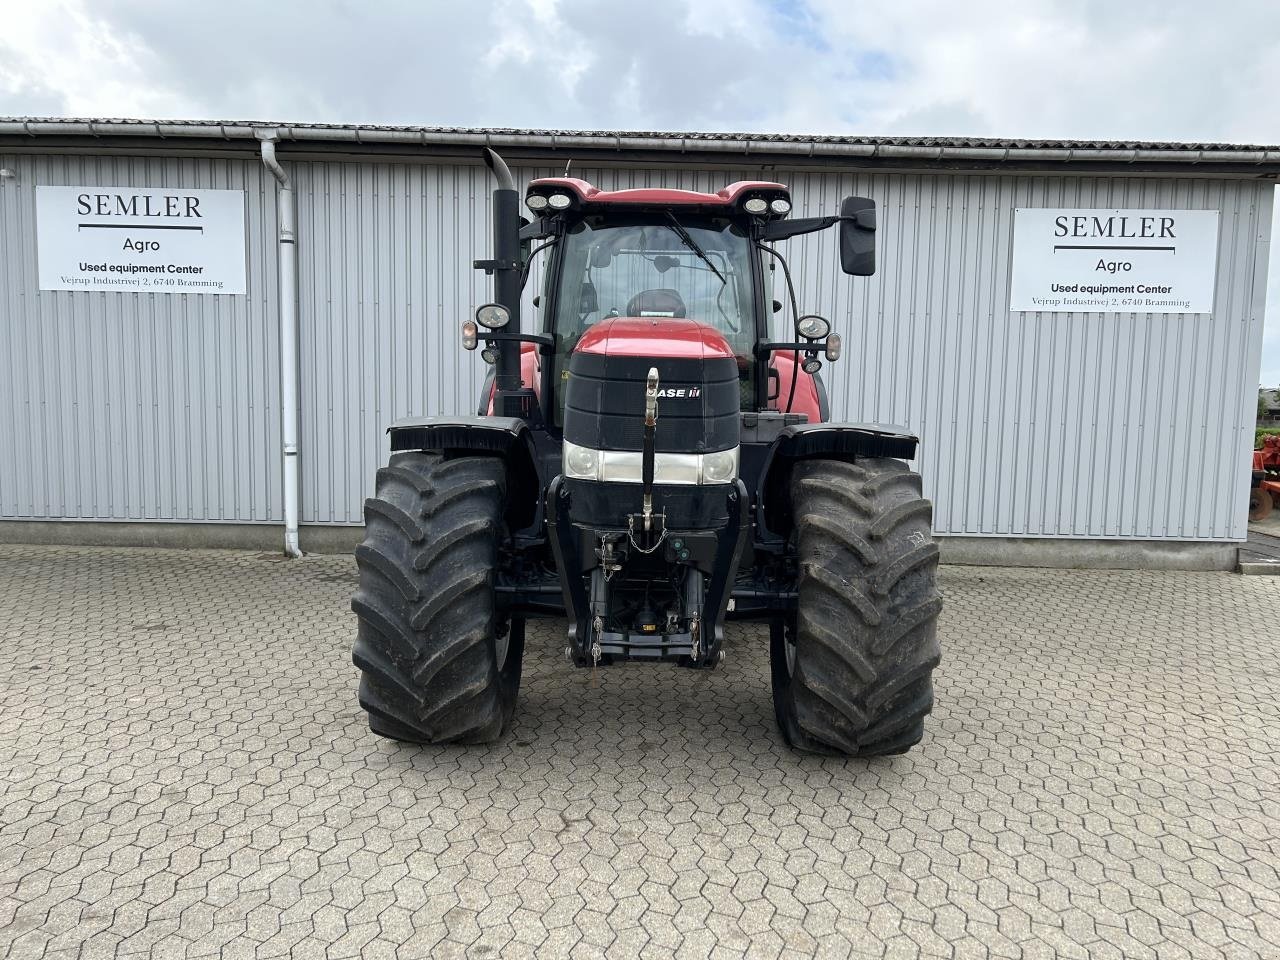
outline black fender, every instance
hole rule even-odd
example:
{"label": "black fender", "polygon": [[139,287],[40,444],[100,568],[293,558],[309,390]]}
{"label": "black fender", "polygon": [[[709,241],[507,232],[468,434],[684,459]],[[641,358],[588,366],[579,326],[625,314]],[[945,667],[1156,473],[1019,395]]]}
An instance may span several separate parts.
{"label": "black fender", "polygon": [[819,407],[819,416],[822,424],[828,424],[831,415],[830,408],[829,397],[825,382],[820,373],[816,372],[811,375],[814,383],[817,395]]}
{"label": "black fender", "polygon": [[827,459],[853,463],[862,458],[892,458],[910,460],[915,458],[919,439],[901,427],[875,424],[817,423],[786,426],[772,443],[763,463],[756,491],[757,522],[763,539],[785,540],[790,531],[790,474],[795,463],[807,459]]}
{"label": "black fender", "polygon": [[533,439],[528,423],[520,418],[489,416],[414,417],[398,420],[388,427],[391,451],[434,451],[450,456],[494,456],[504,460],[508,474],[508,520],[512,530],[522,530],[535,522],[539,509],[541,488]]}
{"label": "black fender", "polygon": [[492,399],[493,392],[496,380],[495,368],[489,365],[482,387],[477,408],[477,416],[487,416]]}

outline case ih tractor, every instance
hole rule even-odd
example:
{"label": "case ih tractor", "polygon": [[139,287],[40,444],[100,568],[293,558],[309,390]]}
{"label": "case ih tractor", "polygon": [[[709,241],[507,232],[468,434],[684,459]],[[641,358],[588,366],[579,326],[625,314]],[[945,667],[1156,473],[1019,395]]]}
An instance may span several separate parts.
{"label": "case ih tractor", "polygon": [[[862,756],[902,753],[919,740],[933,701],[932,672],[939,660],[937,555],[920,479],[903,461],[914,456],[918,439],[895,428],[830,422],[820,367],[841,354],[840,338],[819,315],[799,315],[789,269],[773,242],[837,226],[842,269],[853,276],[874,273],[875,206],[868,198],[847,197],[838,215],[791,220],[789,190],[776,182],[736,182],[713,194],[665,189],[604,191],[570,177],[533,180],[523,198],[532,219],[521,218],[519,193],[504,161],[490,150],[485,159],[500,184],[493,194],[494,259],[475,263],[494,278],[494,300],[462,324],[462,348],[479,348],[491,368],[477,416],[409,418],[389,428],[391,455],[366,506],[366,536],[359,547],[354,662],[363,671],[358,694],[374,732],[398,740],[432,743],[493,741],[509,726],[515,708],[528,617],[568,618],[566,657],[581,668],[639,659],[708,670],[723,659],[726,620],[768,623],[773,697],[782,737],[801,750]],[[537,253],[545,253],[540,332],[527,332],[520,316],[522,287]],[[770,325],[783,306],[774,295],[790,303],[785,335],[771,336]]]}

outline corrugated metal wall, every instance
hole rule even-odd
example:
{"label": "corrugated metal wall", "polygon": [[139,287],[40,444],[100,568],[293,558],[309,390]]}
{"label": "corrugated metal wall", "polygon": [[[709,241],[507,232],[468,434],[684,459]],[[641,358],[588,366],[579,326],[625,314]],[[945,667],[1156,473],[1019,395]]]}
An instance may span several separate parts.
{"label": "corrugated metal wall", "polygon": [[[0,519],[61,518],[113,520],[250,521],[280,520],[281,504],[275,220],[275,184],[256,161],[23,155],[0,157],[17,177],[0,181]],[[34,186],[38,184],[235,189],[246,191],[248,296],[61,291],[38,291]]]}
{"label": "corrugated metal wall", "polygon": [[[940,534],[1195,539],[1243,539],[1247,464],[1260,343],[1273,186],[1249,181],[768,172],[793,186],[799,216],[832,212],[849,192],[874,196],[880,206],[880,273],[866,281],[840,274],[831,232],[785,244],[806,310],[827,313],[846,338],[845,358],[826,369],[835,418],[905,424],[923,437],[920,461]],[[5,313],[0,338],[12,375],[0,388],[0,444],[19,453],[0,468],[0,517],[279,520],[275,365],[273,188],[253,162],[6,158],[20,176],[0,189]],[[484,365],[457,347],[457,326],[488,294],[488,280],[469,265],[489,253],[488,177],[480,166],[298,161],[290,165],[298,190],[301,315],[303,523],[356,523],[375,468],[385,457],[385,426],[400,415],[469,412],[478,398]],[[157,184],[244,188],[249,192],[249,297],[36,292],[34,256],[34,183]],[[1217,292],[1213,316],[1148,314],[1012,314],[1007,311],[1013,209],[1019,205],[1222,210]],[[573,169],[603,188],[662,185],[705,191],[760,171]],[[66,429],[83,420],[89,433],[77,440]],[[551,175],[550,168],[517,170],[517,176]]]}

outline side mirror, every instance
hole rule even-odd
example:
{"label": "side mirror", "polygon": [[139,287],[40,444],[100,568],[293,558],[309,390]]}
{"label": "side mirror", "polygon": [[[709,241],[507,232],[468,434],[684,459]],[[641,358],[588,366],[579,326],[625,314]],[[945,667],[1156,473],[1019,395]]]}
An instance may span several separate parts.
{"label": "side mirror", "polygon": [[842,203],[840,217],[840,254],[842,271],[849,275],[870,276],[875,273],[875,244],[876,216],[874,199],[859,197],[847,197]]}

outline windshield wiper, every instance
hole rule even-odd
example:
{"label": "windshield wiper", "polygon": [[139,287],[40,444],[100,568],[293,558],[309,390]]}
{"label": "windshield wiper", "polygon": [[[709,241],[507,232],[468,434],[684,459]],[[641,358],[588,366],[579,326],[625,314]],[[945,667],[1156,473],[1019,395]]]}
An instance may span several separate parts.
{"label": "windshield wiper", "polygon": [[707,254],[697,243],[669,209],[665,214],[669,222],[669,226],[677,235],[685,246],[705,262],[710,269],[722,283],[722,285],[727,285],[726,279]]}

